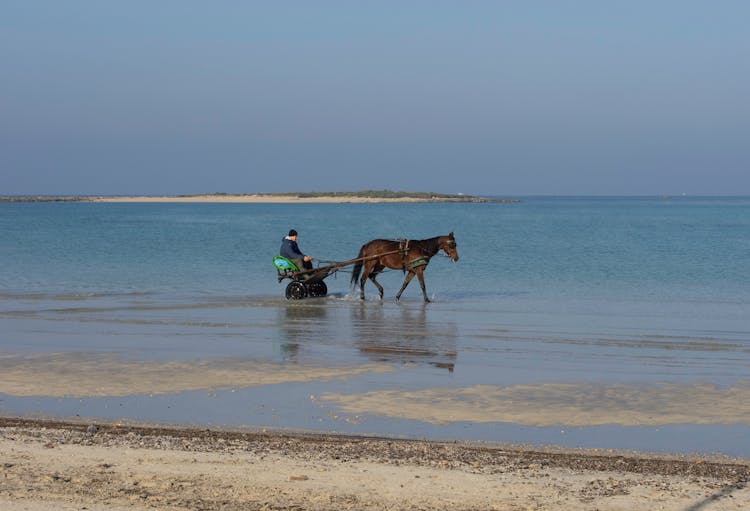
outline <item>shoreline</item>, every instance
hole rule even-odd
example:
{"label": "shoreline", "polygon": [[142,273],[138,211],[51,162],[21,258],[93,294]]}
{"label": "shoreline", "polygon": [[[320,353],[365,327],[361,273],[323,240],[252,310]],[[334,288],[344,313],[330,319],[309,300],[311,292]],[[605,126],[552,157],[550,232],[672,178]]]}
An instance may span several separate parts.
{"label": "shoreline", "polygon": [[4,476],[0,476],[0,507],[9,510],[45,511],[73,505],[90,509],[220,509],[293,509],[300,510],[395,509],[596,509],[603,510],[659,508],[671,510],[701,509],[711,503],[711,509],[742,509],[750,505],[750,460],[685,455],[680,456],[601,450],[578,450],[508,447],[491,445],[327,434],[203,429],[184,427],[133,425],[0,417],[0,454]]}
{"label": "shoreline", "polygon": [[107,203],[276,203],[284,204],[297,203],[453,203],[486,203],[490,202],[501,203],[518,203],[520,199],[503,199],[485,198],[473,196],[435,196],[431,197],[415,196],[386,197],[350,195],[327,195],[323,194],[311,196],[306,194],[195,194],[197,195],[121,196],[32,196],[0,197],[0,202],[84,202]]}

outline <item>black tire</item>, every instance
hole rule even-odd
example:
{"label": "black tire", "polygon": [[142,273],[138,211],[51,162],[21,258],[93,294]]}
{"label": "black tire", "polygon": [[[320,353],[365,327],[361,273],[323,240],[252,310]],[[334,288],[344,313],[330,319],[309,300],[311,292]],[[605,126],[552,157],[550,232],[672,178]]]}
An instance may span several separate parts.
{"label": "black tire", "polygon": [[312,282],[307,284],[307,289],[310,297],[321,297],[326,296],[327,292],[327,286],[324,281],[320,280]]}
{"label": "black tire", "polygon": [[296,300],[303,299],[307,297],[307,290],[305,286],[302,282],[298,281],[292,281],[287,285],[285,294],[287,299],[291,299]]}

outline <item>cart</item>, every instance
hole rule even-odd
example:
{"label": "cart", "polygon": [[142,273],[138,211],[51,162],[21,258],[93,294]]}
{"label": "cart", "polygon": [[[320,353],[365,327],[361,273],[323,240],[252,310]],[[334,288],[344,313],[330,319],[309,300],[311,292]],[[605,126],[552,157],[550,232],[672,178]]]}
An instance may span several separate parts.
{"label": "cart", "polygon": [[276,269],[279,283],[287,279],[291,280],[286,287],[285,293],[286,299],[298,300],[310,297],[324,297],[327,293],[327,286],[324,279],[334,274],[344,267],[394,253],[400,252],[400,250],[388,252],[334,263],[307,270],[298,268],[293,261],[280,255],[273,256],[273,264]]}
{"label": "cart", "polygon": [[278,274],[278,281],[281,282],[286,279],[290,279],[285,291],[286,298],[296,300],[303,299],[309,297],[324,297],[327,293],[327,286],[324,279],[333,274],[340,269],[348,264],[352,264],[357,261],[337,263],[308,270],[299,269],[293,261],[282,256],[278,255],[273,257],[273,264]]}

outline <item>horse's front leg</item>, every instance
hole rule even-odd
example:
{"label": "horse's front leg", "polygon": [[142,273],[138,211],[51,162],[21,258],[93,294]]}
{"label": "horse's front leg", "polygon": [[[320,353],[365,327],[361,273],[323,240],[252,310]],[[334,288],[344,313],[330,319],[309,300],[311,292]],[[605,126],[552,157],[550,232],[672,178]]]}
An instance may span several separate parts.
{"label": "horse's front leg", "polygon": [[396,301],[400,300],[400,297],[403,292],[410,282],[414,276],[414,272],[410,271],[407,275],[403,283],[401,288],[397,294],[396,295]]}
{"label": "horse's front leg", "polygon": [[423,272],[423,268],[419,267],[416,271],[417,276],[421,287],[425,303],[429,303],[430,301],[427,295],[426,288],[424,280]]}

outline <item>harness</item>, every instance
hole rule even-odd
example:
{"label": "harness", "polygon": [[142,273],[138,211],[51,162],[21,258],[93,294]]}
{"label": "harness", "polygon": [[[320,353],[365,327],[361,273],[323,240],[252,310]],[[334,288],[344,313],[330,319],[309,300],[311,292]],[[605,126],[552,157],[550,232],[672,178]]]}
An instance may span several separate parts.
{"label": "harness", "polygon": [[429,262],[430,257],[421,256],[414,259],[410,261],[407,259],[410,247],[409,248],[410,240],[406,239],[399,239],[399,252],[401,256],[402,260],[402,268],[405,273],[408,270],[412,270],[420,266],[426,266]]}
{"label": "harness", "polygon": [[409,269],[413,269],[418,267],[421,266],[426,266],[429,262],[429,258],[424,257],[420,257],[411,261],[410,261],[408,265]]}

